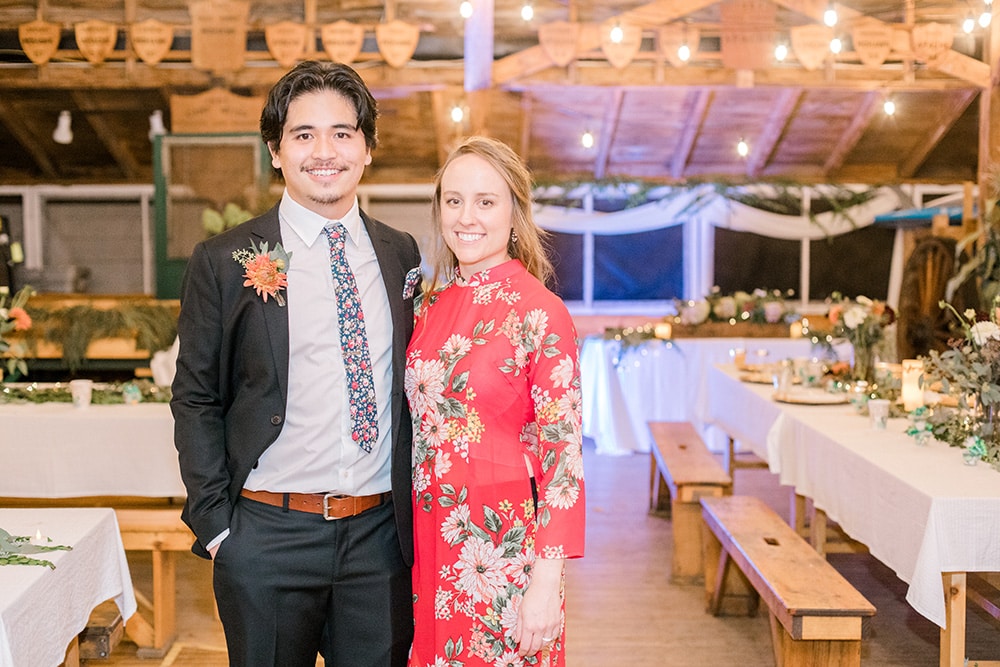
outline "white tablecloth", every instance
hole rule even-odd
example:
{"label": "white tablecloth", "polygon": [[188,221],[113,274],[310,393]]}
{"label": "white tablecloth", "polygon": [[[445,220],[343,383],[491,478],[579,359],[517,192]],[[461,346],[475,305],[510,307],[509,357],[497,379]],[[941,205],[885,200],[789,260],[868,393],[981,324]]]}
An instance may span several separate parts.
{"label": "white tablecloth", "polygon": [[113,598],[126,621],[136,610],[136,601],[114,511],[107,508],[33,509],[0,509],[0,527],[15,536],[34,535],[39,530],[55,544],[72,546],[72,550],[45,552],[34,557],[49,560],[57,567],[53,570],[42,566],[0,566],[0,667],[48,667],[60,664],[72,639],[85,628],[90,612],[102,602]]}
{"label": "white tablecloth", "polygon": [[168,405],[164,403],[142,403],[135,405],[93,405],[85,409],[78,409],[67,403],[43,403],[39,404],[0,404],[0,419],[4,433],[0,441],[0,497],[53,498],[98,496],[184,497],[186,492],[180,477],[176,450],[173,444],[173,419]]}
{"label": "white tablecloth", "polygon": [[[743,348],[747,353],[747,363],[768,363],[795,357],[809,357],[824,351],[814,349],[809,339],[773,338],[683,338],[672,341],[655,340],[623,349],[619,342],[589,336],[584,342],[581,354],[581,376],[584,394],[583,433],[595,440],[596,452],[604,454],[626,454],[650,451],[650,444],[646,422],[652,420],[688,421],[693,423],[712,450],[722,451],[726,444],[722,434],[710,428],[711,421],[708,410],[708,371],[714,364],[730,361],[730,349]],[[844,347],[837,350],[844,355]]]}
{"label": "white tablecloth", "polygon": [[771,400],[771,387],[739,382],[734,366],[714,367],[710,375],[710,413],[716,424],[747,439],[753,451],[765,457],[783,484],[792,485],[798,493],[810,498],[853,538],[867,545],[873,555],[896,572],[909,586],[906,599],[919,613],[944,628],[946,624],[942,572],[1000,572],[1000,473],[984,464],[964,466],[960,450],[936,441],[921,447],[906,433],[907,419],[891,418],[885,431],[872,430],[867,418],[857,414],[850,404],[815,406],[783,404]]}

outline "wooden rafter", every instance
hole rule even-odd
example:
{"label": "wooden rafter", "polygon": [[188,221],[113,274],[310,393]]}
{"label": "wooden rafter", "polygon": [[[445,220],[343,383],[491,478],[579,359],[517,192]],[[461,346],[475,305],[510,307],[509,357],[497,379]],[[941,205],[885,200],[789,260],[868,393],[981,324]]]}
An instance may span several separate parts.
{"label": "wooden rafter", "polygon": [[103,109],[99,100],[92,94],[86,91],[81,90],[72,92],[72,97],[74,101],[86,115],[87,120],[100,140],[128,178],[137,180],[144,175],[148,175],[149,169],[143,169],[130,150],[128,144],[102,114]]}
{"label": "wooden rafter", "polygon": [[4,124],[20,145],[23,150],[29,154],[46,178],[57,180],[59,175],[48,155],[41,149],[36,139],[32,134],[23,116],[10,104],[0,97],[0,121]]}
{"label": "wooden rafter", "polygon": [[670,175],[677,180],[683,178],[686,167],[702,127],[707,117],[714,94],[710,89],[699,89],[691,93],[695,98],[692,105],[692,111],[688,116],[670,165]]}
{"label": "wooden rafter", "polygon": [[953,104],[945,108],[941,109],[937,123],[931,131],[906,158],[900,165],[899,173],[902,178],[908,178],[913,175],[931,152],[944,136],[952,125],[965,110],[975,97],[976,91],[971,90],[956,93],[956,98]]}
{"label": "wooden rafter", "polygon": [[830,174],[840,169],[848,155],[863,135],[883,100],[883,94],[878,91],[869,91],[864,97],[860,107],[855,113],[849,126],[841,135],[823,167],[824,174]]}
{"label": "wooden rafter", "polygon": [[611,145],[619,124],[624,93],[622,89],[615,89],[612,94],[611,99],[605,109],[599,136],[599,140],[597,154],[595,159],[594,176],[599,179],[605,176],[607,169]]}
{"label": "wooden rafter", "polygon": [[763,170],[769,162],[781,138],[784,134],[804,94],[802,89],[784,89],[779,95],[772,109],[761,133],[755,138],[750,157],[747,162],[747,176],[752,179],[758,178]]}

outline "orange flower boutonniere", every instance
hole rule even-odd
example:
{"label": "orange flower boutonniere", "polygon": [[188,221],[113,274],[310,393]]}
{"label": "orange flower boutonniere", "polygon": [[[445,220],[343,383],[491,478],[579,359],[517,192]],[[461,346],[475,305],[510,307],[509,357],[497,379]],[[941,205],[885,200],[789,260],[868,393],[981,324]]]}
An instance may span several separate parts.
{"label": "orange flower boutonniere", "polygon": [[274,249],[269,251],[268,242],[262,242],[258,248],[251,240],[251,247],[247,249],[241,249],[233,252],[233,259],[243,266],[246,272],[242,275],[245,279],[244,286],[253,288],[266,304],[271,296],[279,306],[285,306],[285,301],[280,291],[287,287],[287,271],[290,264],[291,253],[286,252],[278,242]]}

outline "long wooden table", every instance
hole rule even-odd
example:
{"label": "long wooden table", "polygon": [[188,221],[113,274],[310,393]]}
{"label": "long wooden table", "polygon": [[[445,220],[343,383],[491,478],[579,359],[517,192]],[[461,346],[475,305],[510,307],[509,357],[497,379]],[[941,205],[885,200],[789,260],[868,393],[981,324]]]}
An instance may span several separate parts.
{"label": "long wooden table", "polygon": [[[984,464],[964,466],[960,451],[936,441],[921,447],[906,433],[907,421],[901,418],[890,419],[886,431],[875,430],[849,404],[813,406],[775,402],[771,386],[741,382],[734,365],[718,365],[709,370],[709,413],[714,424],[741,441],[769,463],[771,471],[838,523],[851,537],[867,545],[872,555],[892,569],[909,586],[906,597],[912,608],[941,627],[941,666],[962,667],[965,659],[965,613],[967,597],[967,573],[1000,573],[1000,486],[1000,473]],[[992,660],[978,665],[1000,665]]]}
{"label": "long wooden table", "polygon": [[69,509],[31,508],[16,509],[0,508],[0,527],[15,536],[33,536],[39,531],[54,544],[72,546],[72,551],[53,551],[31,556],[53,562],[55,570],[44,566],[14,565],[0,566],[0,667],[53,667],[63,662],[73,663],[75,656],[72,650],[78,634],[84,629],[91,611],[104,601],[113,599],[124,619],[131,617],[137,609],[128,567],[113,510],[105,508],[73,508]]}
{"label": "long wooden table", "polygon": [[167,403],[144,403],[136,405],[93,405],[80,410],[67,403],[41,403],[37,404],[0,404],[0,421],[5,425],[0,447],[0,506],[31,506],[100,505],[114,508],[118,516],[126,549],[153,551],[153,589],[149,598],[138,594],[145,615],[136,613],[126,625],[126,631],[139,648],[139,657],[161,657],[171,646],[175,632],[175,552],[187,550],[194,539],[178,519],[186,492],[181,479],[173,439],[173,419]]}

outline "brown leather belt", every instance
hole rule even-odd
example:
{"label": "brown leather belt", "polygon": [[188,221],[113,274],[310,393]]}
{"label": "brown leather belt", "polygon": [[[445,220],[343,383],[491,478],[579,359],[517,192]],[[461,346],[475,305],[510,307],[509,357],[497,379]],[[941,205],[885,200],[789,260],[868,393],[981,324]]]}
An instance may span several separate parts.
{"label": "brown leather belt", "polygon": [[327,521],[351,517],[383,504],[391,498],[391,491],[365,496],[349,496],[330,494],[281,493],[265,491],[255,491],[243,489],[240,496],[259,502],[283,508],[287,505],[288,509],[322,515]]}

